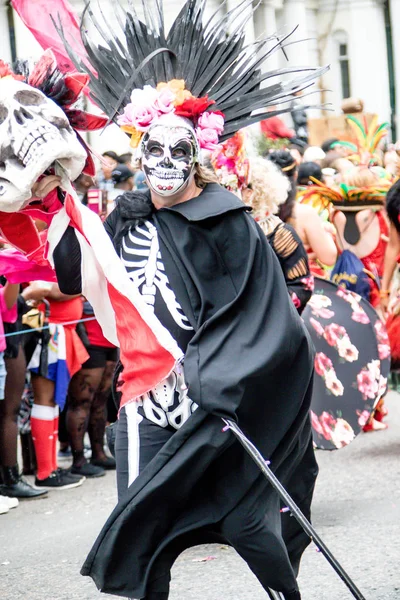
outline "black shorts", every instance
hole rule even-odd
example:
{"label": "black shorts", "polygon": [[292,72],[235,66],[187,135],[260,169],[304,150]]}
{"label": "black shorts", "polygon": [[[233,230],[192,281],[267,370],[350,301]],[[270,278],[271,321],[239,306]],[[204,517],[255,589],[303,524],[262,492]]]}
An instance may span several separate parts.
{"label": "black shorts", "polygon": [[119,357],[119,348],[102,347],[102,346],[91,345],[86,348],[88,353],[90,357],[82,366],[83,369],[105,368],[107,362],[117,362]]}

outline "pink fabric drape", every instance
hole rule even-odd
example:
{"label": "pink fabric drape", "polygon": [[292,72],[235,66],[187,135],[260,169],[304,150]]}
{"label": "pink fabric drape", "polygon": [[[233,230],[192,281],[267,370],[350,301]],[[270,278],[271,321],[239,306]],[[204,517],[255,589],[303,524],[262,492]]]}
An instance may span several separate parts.
{"label": "pink fabric drape", "polygon": [[59,69],[63,72],[70,72],[76,70],[68,55],[51,19],[51,15],[57,23],[60,19],[65,35],[72,48],[84,61],[87,55],[81,40],[78,18],[74,10],[66,0],[24,0],[12,0],[12,6],[27,27],[44,50],[51,48],[56,57]]}
{"label": "pink fabric drape", "polygon": [[19,251],[15,249],[8,249],[0,252],[0,273],[5,276],[9,282],[13,284],[22,283],[30,281],[41,280],[52,282],[57,282],[55,271],[51,267],[50,265],[40,265],[29,259]]}

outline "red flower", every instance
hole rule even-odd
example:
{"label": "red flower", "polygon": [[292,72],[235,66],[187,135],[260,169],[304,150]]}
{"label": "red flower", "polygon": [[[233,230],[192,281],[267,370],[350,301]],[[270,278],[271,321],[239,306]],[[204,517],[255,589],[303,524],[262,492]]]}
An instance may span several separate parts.
{"label": "red flower", "polygon": [[325,411],[320,415],[320,417],[319,418],[323,432],[323,435],[326,440],[331,440],[332,438],[332,431],[334,430],[336,423],[336,419],[329,413]]}
{"label": "red flower", "polygon": [[207,96],[200,98],[190,98],[184,101],[182,104],[175,107],[175,114],[179,116],[188,118],[193,120],[206,111],[211,105],[215,104],[215,101],[209,99]]}
{"label": "red flower", "polygon": [[323,376],[325,375],[326,371],[330,370],[333,366],[332,362],[324,353],[320,352],[316,354],[314,363],[315,369],[318,375]]}
{"label": "red flower", "polygon": [[345,328],[334,323],[331,323],[325,327],[324,337],[327,342],[330,346],[336,346],[337,341],[346,335],[346,332]]}

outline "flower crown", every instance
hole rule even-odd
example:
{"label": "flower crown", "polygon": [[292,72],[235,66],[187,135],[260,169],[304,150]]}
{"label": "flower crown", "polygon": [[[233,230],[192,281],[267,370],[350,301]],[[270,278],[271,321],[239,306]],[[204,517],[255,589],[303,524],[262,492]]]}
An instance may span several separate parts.
{"label": "flower crown", "polygon": [[138,148],[144,134],[156,123],[158,118],[163,115],[171,113],[190,120],[193,122],[195,134],[201,149],[213,151],[219,149],[219,137],[224,131],[224,114],[220,111],[208,111],[209,107],[216,103],[207,96],[199,98],[194,97],[185,87],[185,81],[175,79],[165,83],[159,83],[156,88],[146,84],[143,89],[134,89],[131,95],[131,102],[125,106],[123,114],[118,117],[117,122],[123,131],[131,135],[131,147]]}

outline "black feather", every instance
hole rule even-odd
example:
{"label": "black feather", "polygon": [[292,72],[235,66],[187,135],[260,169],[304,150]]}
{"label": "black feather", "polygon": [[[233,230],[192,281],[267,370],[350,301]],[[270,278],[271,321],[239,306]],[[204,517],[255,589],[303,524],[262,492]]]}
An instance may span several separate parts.
{"label": "black feather", "polygon": [[[295,93],[313,84],[327,69],[321,68],[294,67],[265,72],[264,64],[273,53],[286,48],[291,43],[289,35],[281,38],[277,36],[265,37],[245,46],[245,27],[254,9],[252,0],[240,0],[232,10],[227,11],[225,0],[209,19],[205,19],[207,0],[186,0],[168,34],[165,28],[162,0],[141,0],[143,19],[139,17],[132,0],[128,0],[128,9],[124,9],[120,0],[109,0],[109,9],[115,12],[120,32],[114,31],[101,7],[97,9],[87,6],[82,17],[81,38],[87,53],[87,64],[69,46],[59,21],[56,26],[71,59],[77,69],[90,75],[90,87],[92,98],[112,120],[130,101],[131,90],[173,79],[184,79],[186,88],[196,97],[207,95],[216,102],[209,110],[221,110],[225,115],[225,128],[222,140],[227,139],[243,127],[274,115],[290,110],[290,103]],[[278,104],[276,111],[254,114],[255,110],[264,109]],[[87,32],[95,29],[101,42],[95,42]],[[294,74],[290,80],[281,78],[289,74]],[[162,55],[155,52],[164,48]]]}

